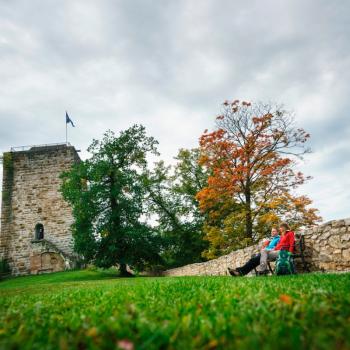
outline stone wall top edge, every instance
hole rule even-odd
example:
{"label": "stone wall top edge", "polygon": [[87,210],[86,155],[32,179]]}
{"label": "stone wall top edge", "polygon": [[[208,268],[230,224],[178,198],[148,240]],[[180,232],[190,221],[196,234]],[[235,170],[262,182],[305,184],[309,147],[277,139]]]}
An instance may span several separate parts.
{"label": "stone wall top edge", "polygon": [[320,224],[304,228],[299,230],[300,231],[308,231],[313,229],[314,228],[321,228],[329,226],[332,226],[336,224],[341,224],[346,226],[350,226],[350,217],[346,217],[348,218],[330,220],[325,222],[320,223]]}
{"label": "stone wall top edge", "polygon": [[75,147],[74,146],[58,145],[56,146],[50,146],[36,147],[34,146],[28,150],[10,151],[3,152],[4,156],[6,154],[10,154],[15,158],[19,156],[28,155],[32,155],[52,153],[60,152],[68,150],[73,152],[75,157],[79,158],[80,159],[79,155]]}
{"label": "stone wall top edge", "polygon": [[347,218],[331,220],[317,224],[312,226],[306,227],[301,228],[295,231],[295,232],[303,235],[312,234],[315,229],[320,230],[321,230],[327,227],[338,226],[336,227],[345,226],[350,226],[350,217]]}

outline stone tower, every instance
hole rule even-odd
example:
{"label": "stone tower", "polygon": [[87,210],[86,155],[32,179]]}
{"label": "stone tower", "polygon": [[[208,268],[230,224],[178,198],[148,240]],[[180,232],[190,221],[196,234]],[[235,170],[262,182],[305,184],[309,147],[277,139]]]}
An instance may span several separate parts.
{"label": "stone tower", "polygon": [[77,152],[74,147],[64,144],[33,146],[27,150],[21,149],[14,149],[3,154],[3,179],[1,217],[0,250],[0,259],[6,259],[10,266],[12,275],[20,275],[59,271],[72,267],[74,263],[72,235],[70,229],[73,220],[70,206],[63,199],[59,190],[61,182],[59,177],[62,172],[69,169],[72,165],[80,160]]}

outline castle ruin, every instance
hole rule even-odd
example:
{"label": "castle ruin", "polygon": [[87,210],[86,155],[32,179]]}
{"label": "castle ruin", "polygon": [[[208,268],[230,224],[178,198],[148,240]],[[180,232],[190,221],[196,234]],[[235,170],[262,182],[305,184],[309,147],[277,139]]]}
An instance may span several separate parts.
{"label": "castle ruin", "polygon": [[74,147],[67,144],[57,144],[53,145],[35,146],[20,149],[12,148],[10,152],[5,152],[2,157],[3,167],[3,176],[0,241],[0,258],[8,261],[12,275],[24,275],[60,271],[73,267],[74,263],[73,244],[72,236],[70,227],[73,221],[70,205],[64,201],[59,190],[61,183],[60,174],[70,169],[72,165],[80,160],[77,152]]}

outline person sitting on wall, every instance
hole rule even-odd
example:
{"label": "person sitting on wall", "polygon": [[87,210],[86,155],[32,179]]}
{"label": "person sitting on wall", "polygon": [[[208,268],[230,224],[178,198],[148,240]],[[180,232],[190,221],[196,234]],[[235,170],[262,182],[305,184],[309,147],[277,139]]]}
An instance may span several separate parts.
{"label": "person sitting on wall", "polygon": [[264,275],[268,273],[267,264],[268,261],[275,261],[279,255],[280,250],[286,250],[293,254],[294,252],[295,235],[293,231],[291,231],[289,225],[286,223],[282,223],[279,228],[281,235],[280,240],[274,249],[269,251],[263,250],[260,257],[260,264],[258,268],[258,275]]}
{"label": "person sitting on wall", "polygon": [[235,269],[228,268],[228,272],[233,276],[243,276],[247,274],[252,270],[258,266],[259,266],[262,252],[267,251],[265,252],[271,251],[275,248],[278,243],[280,239],[280,237],[278,233],[277,227],[272,227],[271,232],[271,237],[269,241],[264,242],[263,247],[261,250],[261,252],[255,255],[242,266]]}

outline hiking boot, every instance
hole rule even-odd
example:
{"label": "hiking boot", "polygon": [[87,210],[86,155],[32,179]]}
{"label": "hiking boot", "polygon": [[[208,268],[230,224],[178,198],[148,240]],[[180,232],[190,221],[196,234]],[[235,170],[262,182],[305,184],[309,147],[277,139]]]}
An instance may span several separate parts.
{"label": "hiking boot", "polygon": [[236,277],[241,276],[240,272],[236,269],[234,269],[228,268],[228,271],[231,276]]}

